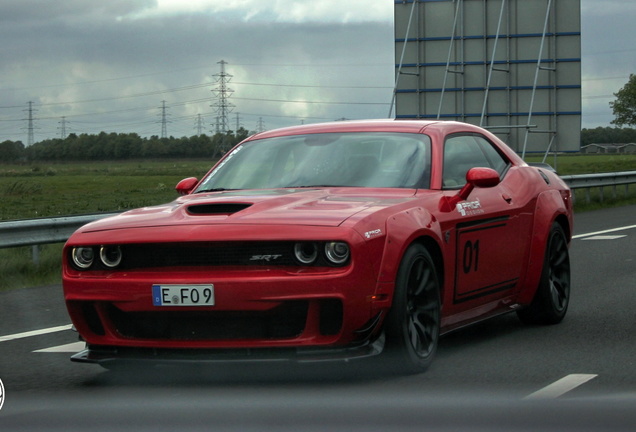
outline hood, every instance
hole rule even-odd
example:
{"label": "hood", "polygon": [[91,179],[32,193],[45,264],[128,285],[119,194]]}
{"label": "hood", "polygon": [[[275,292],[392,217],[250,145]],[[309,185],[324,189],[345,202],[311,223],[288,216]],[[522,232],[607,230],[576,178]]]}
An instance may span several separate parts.
{"label": "hood", "polygon": [[335,188],[331,189],[295,189],[232,191],[187,195],[167,204],[128,211],[119,215],[93,222],[83,227],[80,231],[87,232],[127,228],[160,227],[179,225],[215,225],[225,224],[334,226],[338,226],[348,219],[357,214],[405,202],[414,198],[415,190],[403,189]]}

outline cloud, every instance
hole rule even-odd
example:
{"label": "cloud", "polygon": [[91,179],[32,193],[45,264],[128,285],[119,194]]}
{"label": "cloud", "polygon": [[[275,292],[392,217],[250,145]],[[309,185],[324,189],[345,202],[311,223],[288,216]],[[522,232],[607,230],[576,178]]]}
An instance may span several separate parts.
{"label": "cloud", "polygon": [[234,112],[241,113],[241,123],[248,129],[255,130],[260,117],[269,128],[312,121],[385,116],[389,108],[375,105],[338,104],[342,102],[389,102],[393,71],[392,22],[342,22],[342,18],[324,22],[289,22],[229,17],[227,13],[201,13],[179,9],[163,14],[143,13],[163,6],[156,2],[140,1],[127,8],[114,6],[97,10],[80,6],[69,15],[73,2],[63,1],[63,10],[52,11],[48,19],[43,19],[46,13],[28,14],[13,7],[12,17],[22,16],[21,25],[0,28],[0,38],[9,42],[0,47],[4,61],[0,63],[0,139],[24,139],[26,101],[35,101],[37,127],[36,140],[57,136],[60,118],[65,116],[69,130],[74,133],[136,130],[143,134],[158,134],[160,101],[166,100],[169,116],[168,133],[178,135],[192,135],[196,114],[203,114],[207,130],[213,130],[214,117],[213,100],[214,76],[219,70],[218,61],[225,60],[232,79]]}
{"label": "cloud", "polygon": [[[65,115],[71,132],[136,131],[142,134],[158,134],[161,101],[165,99],[169,114],[168,134],[192,135],[196,114],[203,115],[207,131],[214,128],[213,91],[219,60],[228,61],[227,72],[234,75],[229,85],[235,90],[231,99],[244,127],[253,130],[262,118],[267,128],[342,118],[387,117],[394,76],[393,2],[389,0],[231,0],[1,0],[0,9],[0,139],[25,139],[27,101],[35,102],[37,123],[36,140],[59,135],[59,119]],[[584,126],[607,125],[613,119],[608,103],[636,69],[636,50],[633,46],[635,11],[622,0],[582,1]]]}
{"label": "cloud", "polygon": [[177,0],[158,0],[156,5],[133,15],[136,19],[151,16],[158,16],[199,13],[216,14],[224,14],[245,21],[260,21],[298,23],[317,22],[334,22],[341,23],[364,22],[392,22],[393,16],[393,4],[389,1],[350,0],[346,1],[338,0],[305,1],[291,0],[273,0],[265,2],[261,0],[191,0],[187,1]]}

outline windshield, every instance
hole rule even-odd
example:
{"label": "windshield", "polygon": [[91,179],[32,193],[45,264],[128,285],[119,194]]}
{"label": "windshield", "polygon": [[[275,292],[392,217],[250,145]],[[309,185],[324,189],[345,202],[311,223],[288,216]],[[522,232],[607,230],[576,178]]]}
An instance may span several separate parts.
{"label": "windshield", "polygon": [[364,132],[360,133],[334,133],[279,137],[250,141],[234,149],[229,156],[206,177],[195,193],[213,190],[290,188],[325,186],[379,187],[398,188],[428,188],[430,172],[430,138],[420,134]]}

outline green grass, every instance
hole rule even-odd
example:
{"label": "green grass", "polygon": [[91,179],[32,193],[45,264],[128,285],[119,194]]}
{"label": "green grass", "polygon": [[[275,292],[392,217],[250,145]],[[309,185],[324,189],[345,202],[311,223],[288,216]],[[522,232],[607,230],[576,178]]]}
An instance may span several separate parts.
{"label": "green grass", "polygon": [[[636,154],[598,154],[600,155],[558,154],[555,160],[554,155],[549,155],[546,162],[556,168],[560,175],[569,175],[599,173],[607,172],[636,171]],[[527,162],[542,162],[543,156],[532,155],[525,158]]]}
{"label": "green grass", "polygon": [[[123,162],[93,162],[85,163],[18,165],[0,165],[0,221],[117,211],[169,202],[178,197],[174,188],[182,178],[193,176],[201,178],[212,165],[212,161],[127,161]],[[20,247],[0,250],[0,291],[10,289],[59,283],[61,279],[61,244],[39,246],[39,265],[34,264],[32,257],[32,247]]]}
{"label": "green grass", "polygon": [[[173,161],[139,161],[71,163],[49,163],[0,165],[0,221],[117,211],[169,202],[177,197],[174,188],[179,180],[192,176],[201,178],[212,165],[212,161],[200,160]],[[0,290],[60,283],[61,244],[40,246],[39,265],[33,264],[31,247],[0,249]],[[636,171],[636,155],[558,155],[556,162],[552,155],[546,161],[556,167],[561,175],[624,171]],[[578,212],[604,207],[631,204],[636,204],[636,185],[631,185],[626,196],[623,187],[618,187],[615,199],[611,187],[604,190],[603,204],[599,200],[600,190],[593,190],[588,204],[584,191],[577,191],[575,209]],[[530,162],[542,162],[542,156],[531,156],[526,159]]]}
{"label": "green grass", "polygon": [[41,286],[60,283],[61,279],[61,257],[63,244],[50,244],[37,247],[39,250],[39,264],[34,263],[32,247],[21,247],[6,249],[0,249],[0,291],[37,286]]}
{"label": "green grass", "polygon": [[195,176],[199,178],[205,174],[212,164],[207,161],[144,161],[140,162],[103,162],[37,165],[21,165],[0,166],[0,220],[25,219],[123,210],[168,202],[176,198],[175,187],[178,181],[186,177]]}

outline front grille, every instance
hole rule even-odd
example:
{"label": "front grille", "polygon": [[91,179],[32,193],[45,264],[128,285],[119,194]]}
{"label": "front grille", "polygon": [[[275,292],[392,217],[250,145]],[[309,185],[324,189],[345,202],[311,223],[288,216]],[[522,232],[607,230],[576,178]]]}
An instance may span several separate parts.
{"label": "front grille", "polygon": [[125,269],[177,266],[267,266],[285,266],[298,265],[294,257],[294,243],[290,242],[193,242],[189,243],[163,244],[134,244],[122,246],[123,259],[120,268]]}
{"label": "front grille", "polygon": [[285,339],[297,337],[303,333],[307,318],[308,302],[304,301],[288,301],[279,306],[267,311],[250,311],[238,312],[216,311],[175,311],[125,312],[112,305],[107,305],[106,312],[117,332],[124,338],[137,339],[168,340],[221,340],[244,339]]}

